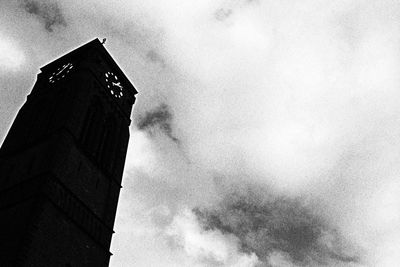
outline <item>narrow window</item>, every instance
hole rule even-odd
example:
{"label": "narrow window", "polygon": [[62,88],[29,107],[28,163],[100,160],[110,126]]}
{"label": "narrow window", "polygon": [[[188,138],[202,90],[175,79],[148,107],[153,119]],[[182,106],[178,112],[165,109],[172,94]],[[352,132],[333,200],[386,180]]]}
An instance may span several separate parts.
{"label": "narrow window", "polygon": [[101,146],[101,140],[104,133],[104,110],[103,106],[98,98],[95,98],[89,108],[84,122],[84,125],[81,137],[84,148],[88,151],[91,156],[97,157],[99,153],[99,149]]}
{"label": "narrow window", "polygon": [[116,147],[118,143],[118,126],[116,120],[114,116],[109,116],[107,119],[106,123],[104,141],[101,154],[101,163],[107,171],[112,172],[112,170],[115,160],[115,153]]}

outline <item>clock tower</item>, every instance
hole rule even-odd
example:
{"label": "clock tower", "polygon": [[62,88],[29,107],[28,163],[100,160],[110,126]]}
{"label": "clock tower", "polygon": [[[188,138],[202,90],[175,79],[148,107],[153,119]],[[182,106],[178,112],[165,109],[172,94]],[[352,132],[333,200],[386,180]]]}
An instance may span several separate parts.
{"label": "clock tower", "polygon": [[18,114],[0,150],[0,266],[108,266],[110,255],[109,251],[129,136],[130,115],[135,99],[136,90],[97,38],[43,67],[31,92]]}

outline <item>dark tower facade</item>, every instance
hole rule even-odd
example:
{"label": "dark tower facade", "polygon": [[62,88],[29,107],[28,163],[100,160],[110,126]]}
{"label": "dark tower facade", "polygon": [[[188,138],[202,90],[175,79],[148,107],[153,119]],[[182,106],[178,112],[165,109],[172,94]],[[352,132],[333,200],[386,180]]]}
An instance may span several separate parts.
{"label": "dark tower facade", "polygon": [[43,67],[31,92],[18,114],[0,150],[0,266],[108,266],[111,253],[109,251],[129,137],[130,114],[135,100],[136,90],[100,42],[95,39]]}

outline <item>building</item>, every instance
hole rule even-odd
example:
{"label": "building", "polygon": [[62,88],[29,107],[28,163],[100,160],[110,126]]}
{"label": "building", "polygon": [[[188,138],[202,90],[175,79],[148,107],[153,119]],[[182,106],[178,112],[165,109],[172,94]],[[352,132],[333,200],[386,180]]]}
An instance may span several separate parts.
{"label": "building", "polygon": [[95,39],[43,67],[31,92],[18,114],[0,150],[0,266],[108,266],[111,253],[109,251],[124,165],[129,137],[130,114],[135,100],[136,90],[100,42]]}

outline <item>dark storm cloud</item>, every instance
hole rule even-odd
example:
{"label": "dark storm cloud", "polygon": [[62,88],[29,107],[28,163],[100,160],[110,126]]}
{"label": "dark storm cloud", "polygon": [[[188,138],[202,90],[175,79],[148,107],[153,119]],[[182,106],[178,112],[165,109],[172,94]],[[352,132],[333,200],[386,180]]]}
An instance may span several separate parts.
{"label": "dark storm cloud", "polygon": [[162,104],[153,110],[146,112],[144,116],[139,116],[137,122],[137,126],[139,130],[144,130],[150,133],[155,129],[159,129],[165,134],[173,141],[177,143],[180,141],[174,136],[173,137],[171,124],[172,120],[172,114],[169,109],[169,108],[166,104]]}
{"label": "dark storm cloud", "polygon": [[55,26],[68,26],[65,19],[59,6],[56,2],[52,2],[32,0],[25,0],[21,4],[25,11],[36,16],[39,20],[43,22],[46,31],[51,32],[53,31]]}
{"label": "dark storm cloud", "polygon": [[314,214],[297,200],[281,197],[269,197],[266,192],[256,192],[251,189],[246,189],[245,192],[236,192],[227,196],[218,208],[213,209],[197,208],[193,209],[204,230],[218,230],[225,234],[234,234],[240,241],[240,249],[245,253],[255,253],[261,262],[268,264],[269,258],[273,253],[279,253],[288,257],[290,261],[297,265],[326,265],[334,263],[355,263],[359,261],[357,256],[344,253],[345,247],[342,239],[335,229]]}

